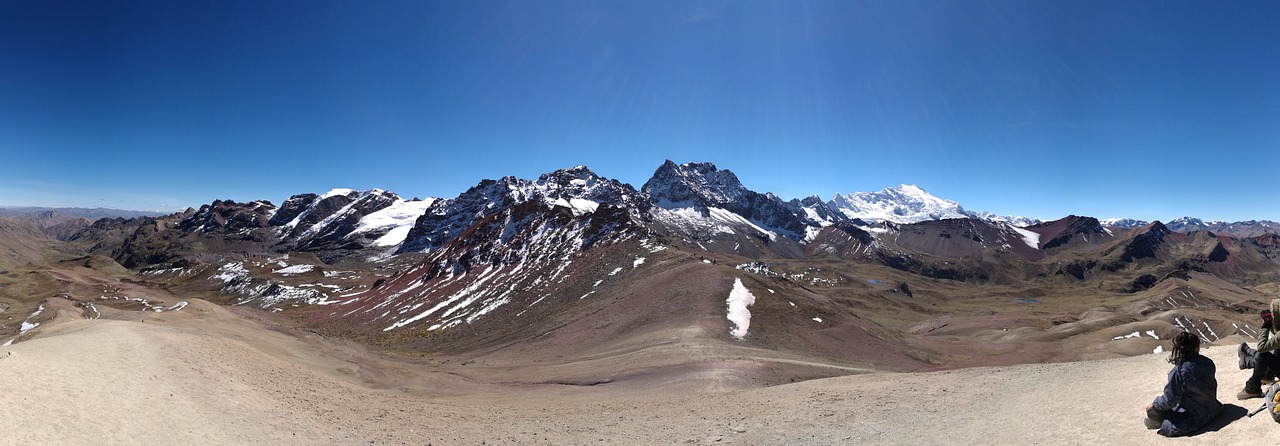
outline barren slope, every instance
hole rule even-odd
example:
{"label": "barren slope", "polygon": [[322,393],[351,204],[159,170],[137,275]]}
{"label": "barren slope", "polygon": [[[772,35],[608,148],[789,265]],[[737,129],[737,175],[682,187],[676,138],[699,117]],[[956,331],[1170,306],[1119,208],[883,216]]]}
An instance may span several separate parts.
{"label": "barren slope", "polygon": [[[690,392],[688,388],[653,385],[640,392],[606,383],[594,387],[488,383],[483,373],[462,380],[450,367],[402,366],[347,344],[282,333],[198,300],[190,308],[146,317],[145,321],[75,320],[51,324],[38,336],[0,350],[0,403],[10,408],[0,423],[6,441],[21,444],[481,444],[639,444],[646,443],[833,444],[848,443],[895,444],[935,442],[943,432],[947,444],[1168,444],[1140,425],[1141,409],[1162,387],[1168,365],[1163,354],[1100,361],[969,369],[927,373],[871,373],[763,388],[746,386]],[[1239,444],[1268,435],[1277,427],[1267,417],[1241,418],[1258,400],[1229,406],[1213,432],[1171,442],[1178,444]],[[1205,351],[1218,364],[1219,398],[1228,404],[1246,372],[1235,369],[1234,338]]]}

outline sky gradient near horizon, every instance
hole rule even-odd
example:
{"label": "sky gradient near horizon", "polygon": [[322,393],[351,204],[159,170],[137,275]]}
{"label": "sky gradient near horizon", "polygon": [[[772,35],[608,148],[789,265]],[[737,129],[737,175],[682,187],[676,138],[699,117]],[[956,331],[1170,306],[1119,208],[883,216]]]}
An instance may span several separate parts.
{"label": "sky gradient near horizon", "polygon": [[1068,214],[1166,221],[1186,215],[1210,220],[1280,219],[1280,26],[1280,5],[1273,2],[1211,3],[1207,2],[715,1],[376,1],[0,2],[0,205],[72,206],[171,211],[220,199],[281,201],[293,194],[338,188],[383,188],[407,197],[454,197],[482,179],[513,175],[524,179],[579,164],[639,188],[663,161],[708,161],[736,173],[747,187],[791,199],[914,184],[972,210],[1053,220]]}

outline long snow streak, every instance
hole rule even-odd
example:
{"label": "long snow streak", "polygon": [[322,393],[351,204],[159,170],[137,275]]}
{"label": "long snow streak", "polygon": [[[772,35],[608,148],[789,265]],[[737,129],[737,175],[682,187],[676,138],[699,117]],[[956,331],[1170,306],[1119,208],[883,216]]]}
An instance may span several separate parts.
{"label": "long snow streak", "polygon": [[735,278],[735,282],[727,300],[728,306],[728,319],[735,325],[731,330],[731,334],[737,338],[741,339],[745,337],[749,327],[751,315],[747,307],[754,304],[755,298],[743,284],[739,278]]}

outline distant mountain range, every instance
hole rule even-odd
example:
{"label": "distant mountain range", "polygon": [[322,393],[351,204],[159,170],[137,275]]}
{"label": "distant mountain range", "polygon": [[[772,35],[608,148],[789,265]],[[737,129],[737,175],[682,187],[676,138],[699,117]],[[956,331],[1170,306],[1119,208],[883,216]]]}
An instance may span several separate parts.
{"label": "distant mountain range", "polygon": [[[786,201],[770,193],[761,193],[745,188],[734,173],[709,163],[676,163],[666,160],[641,188],[601,177],[584,166],[554,171],[531,181],[509,177],[484,181],[453,199],[403,199],[391,191],[335,189],[323,194],[306,193],[295,195],[278,206],[263,200],[246,203],[220,200],[176,215],[180,219],[171,229],[187,234],[231,234],[216,244],[221,249],[282,252],[311,251],[327,261],[384,258],[398,254],[435,251],[483,220],[504,209],[533,205],[564,210],[573,217],[600,214],[602,205],[610,213],[625,214],[628,220],[652,230],[675,235],[708,251],[724,250],[757,258],[770,252],[802,258],[808,245],[830,226],[882,231],[905,225],[953,219],[970,219],[1002,225],[1015,233],[1045,223],[1037,219],[968,211],[958,203],[933,196],[916,185],[903,185],[878,191],[837,194],[826,202],[817,196]],[[136,217],[160,217],[155,213],[106,209],[21,207],[0,209],[0,215],[34,222],[49,235],[62,240],[122,230],[117,227]],[[1280,225],[1271,221],[1211,222],[1183,217],[1164,226],[1175,232],[1209,231],[1215,234],[1246,237],[1278,232]],[[126,266],[160,263],[182,256],[186,244],[158,246],[130,242],[121,248]],[[1128,219],[1098,221],[1099,226],[1121,230],[1149,226],[1151,222]],[[101,218],[115,218],[123,221],[90,223]]]}
{"label": "distant mountain range", "polygon": [[[606,327],[621,336],[637,327],[666,323],[685,327],[684,310],[715,319],[725,311],[705,297],[738,278],[782,299],[753,323],[774,342],[802,345],[819,355],[843,356],[846,343],[787,335],[810,324],[840,325],[842,336],[862,339],[883,351],[905,351],[891,337],[916,335],[914,326],[885,326],[857,315],[864,304],[917,314],[931,314],[957,290],[985,297],[993,290],[1088,290],[1108,296],[1129,296],[1158,286],[1171,290],[1192,274],[1211,275],[1246,287],[1280,281],[1280,238],[1271,222],[1220,223],[1186,219],[1169,222],[1107,221],[1073,215],[1049,222],[970,211],[910,184],[873,192],[788,200],[745,188],[734,173],[710,164],[665,161],[640,188],[601,176],[582,165],[529,178],[484,179],[455,198],[406,199],[390,191],[339,189],[294,195],[283,202],[222,200],[170,215],[36,225],[26,220],[0,228],[0,247],[10,247],[2,265],[16,266],[37,261],[46,246],[90,256],[75,265],[114,262],[172,290],[231,297],[228,303],[294,314],[305,326],[325,333],[410,349],[429,345],[432,351],[471,351],[537,338],[611,305],[638,306],[599,314],[626,318],[572,328],[582,334]],[[906,368],[921,366],[918,358],[903,352],[892,357]],[[1238,320],[1216,316],[1210,322],[1222,330]],[[913,296],[932,296],[927,306]]]}
{"label": "distant mountain range", "polygon": [[[685,205],[699,204],[689,200],[704,196],[703,204],[735,204],[739,214],[779,212],[779,209],[761,210],[780,206],[805,213],[812,224],[780,229],[793,238],[804,238],[799,231],[810,231],[835,223],[839,214],[848,220],[866,223],[890,222],[900,224],[958,218],[972,218],[1024,227],[1042,223],[1040,219],[1018,216],[1000,215],[987,211],[968,211],[957,202],[936,197],[918,186],[905,184],[873,192],[838,193],[825,202],[816,195],[804,199],[785,202],[770,193],[760,194],[746,189],[731,171],[718,169],[712,163],[688,163],[681,166],[667,160],[640,192],[630,188],[632,196],[647,194],[652,203],[642,203],[663,208],[679,208]],[[417,217],[422,216],[436,199],[402,200],[394,193],[378,189],[359,191],[348,189],[335,189],[322,195],[310,194],[295,195],[284,203],[278,215],[274,212],[268,217],[276,224],[290,227],[318,223],[287,220],[296,217],[326,214],[324,209],[313,212],[316,205],[335,195],[361,195],[375,203],[355,203],[347,212],[373,213],[394,202],[400,203],[360,224],[359,233],[379,234],[378,246],[399,245]],[[44,227],[76,219],[159,217],[164,213],[103,208],[12,207],[0,207],[0,217],[32,221]],[[1216,233],[1246,237],[1280,232],[1280,223],[1264,220],[1254,220],[1238,222],[1206,221],[1191,217],[1183,217],[1166,223],[1171,230],[1182,232],[1204,230]],[[1146,226],[1150,221],[1125,218],[1100,220],[1101,225],[1122,229]],[[572,172],[589,172],[591,177],[600,179],[582,165],[546,175],[576,175]],[[698,184],[701,190],[676,190],[689,183]],[[512,176],[496,182],[522,182]],[[536,193],[535,187],[519,186]],[[546,184],[545,174],[537,183]],[[643,199],[628,204],[639,205]],[[572,205],[572,198],[564,204]]]}
{"label": "distant mountain range", "polygon": [[40,218],[41,213],[48,216],[55,215],[93,220],[104,218],[115,218],[158,217],[165,213],[104,208],[50,207],[20,206],[0,206],[0,217],[23,219],[31,219]]}

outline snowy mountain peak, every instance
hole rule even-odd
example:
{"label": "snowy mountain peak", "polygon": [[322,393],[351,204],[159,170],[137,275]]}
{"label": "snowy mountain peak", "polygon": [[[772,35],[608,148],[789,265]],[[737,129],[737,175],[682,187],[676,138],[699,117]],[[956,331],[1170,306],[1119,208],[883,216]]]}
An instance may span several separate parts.
{"label": "snowy mountain peak", "polygon": [[541,175],[535,183],[535,187],[541,192],[547,195],[548,199],[560,198],[561,194],[577,195],[582,194],[588,194],[605,180],[584,166],[577,166],[572,168],[558,170]]}
{"label": "snowy mountain peak", "polygon": [[1198,218],[1188,217],[1182,217],[1169,222],[1168,226],[1171,230],[1179,232],[1210,231],[1216,234],[1223,234],[1244,237],[1251,237],[1269,233],[1277,233],[1280,228],[1280,223],[1264,220],[1257,220],[1229,222],[1219,220],[1207,221]]}
{"label": "snowy mountain peak", "polygon": [[1041,219],[1017,216],[1005,216],[999,215],[986,211],[969,212],[970,217],[995,222],[1000,222],[1007,223],[1012,226],[1019,227],[1025,227],[1042,223]]}
{"label": "snowy mountain peak", "polygon": [[901,195],[906,196],[915,197],[923,200],[934,197],[922,188],[913,184],[902,184],[895,188],[888,188],[884,191],[893,191]]}
{"label": "snowy mountain peak", "polygon": [[610,204],[612,209],[623,208],[623,214],[637,215],[648,208],[647,202],[638,198],[642,196],[630,185],[600,177],[583,165],[542,174],[535,182],[510,176],[495,180],[486,179],[453,199],[438,200],[426,207],[424,213],[406,233],[398,252],[431,252],[487,216],[506,212],[517,206],[532,202],[539,203],[548,208],[561,207],[567,208],[577,217],[595,213],[602,204]]}
{"label": "snowy mountain peak", "polygon": [[929,220],[937,220],[951,218],[966,218],[970,216],[959,204],[953,201],[937,198],[918,186],[905,184],[897,187],[887,188],[877,192],[858,192],[850,194],[837,194],[827,204],[851,219],[861,219],[868,222],[891,221],[897,223],[912,223]]}
{"label": "snowy mountain peak", "polygon": [[1123,229],[1128,229],[1136,227],[1140,227],[1148,225],[1150,222],[1144,220],[1140,220],[1128,218],[1112,218],[1106,219],[1100,221],[1102,225],[1112,227]]}
{"label": "snowy mountain peak", "polygon": [[648,208],[647,200],[640,199],[641,194],[630,185],[599,176],[584,166],[576,166],[568,169],[563,169],[541,175],[533,186],[545,202],[551,205],[569,207],[579,214],[593,212],[599,203],[608,203],[638,213]]}
{"label": "snowy mountain peak", "polygon": [[343,188],[334,188],[319,197],[321,200],[329,198],[335,196],[350,196],[357,193],[357,191],[353,189]]}

